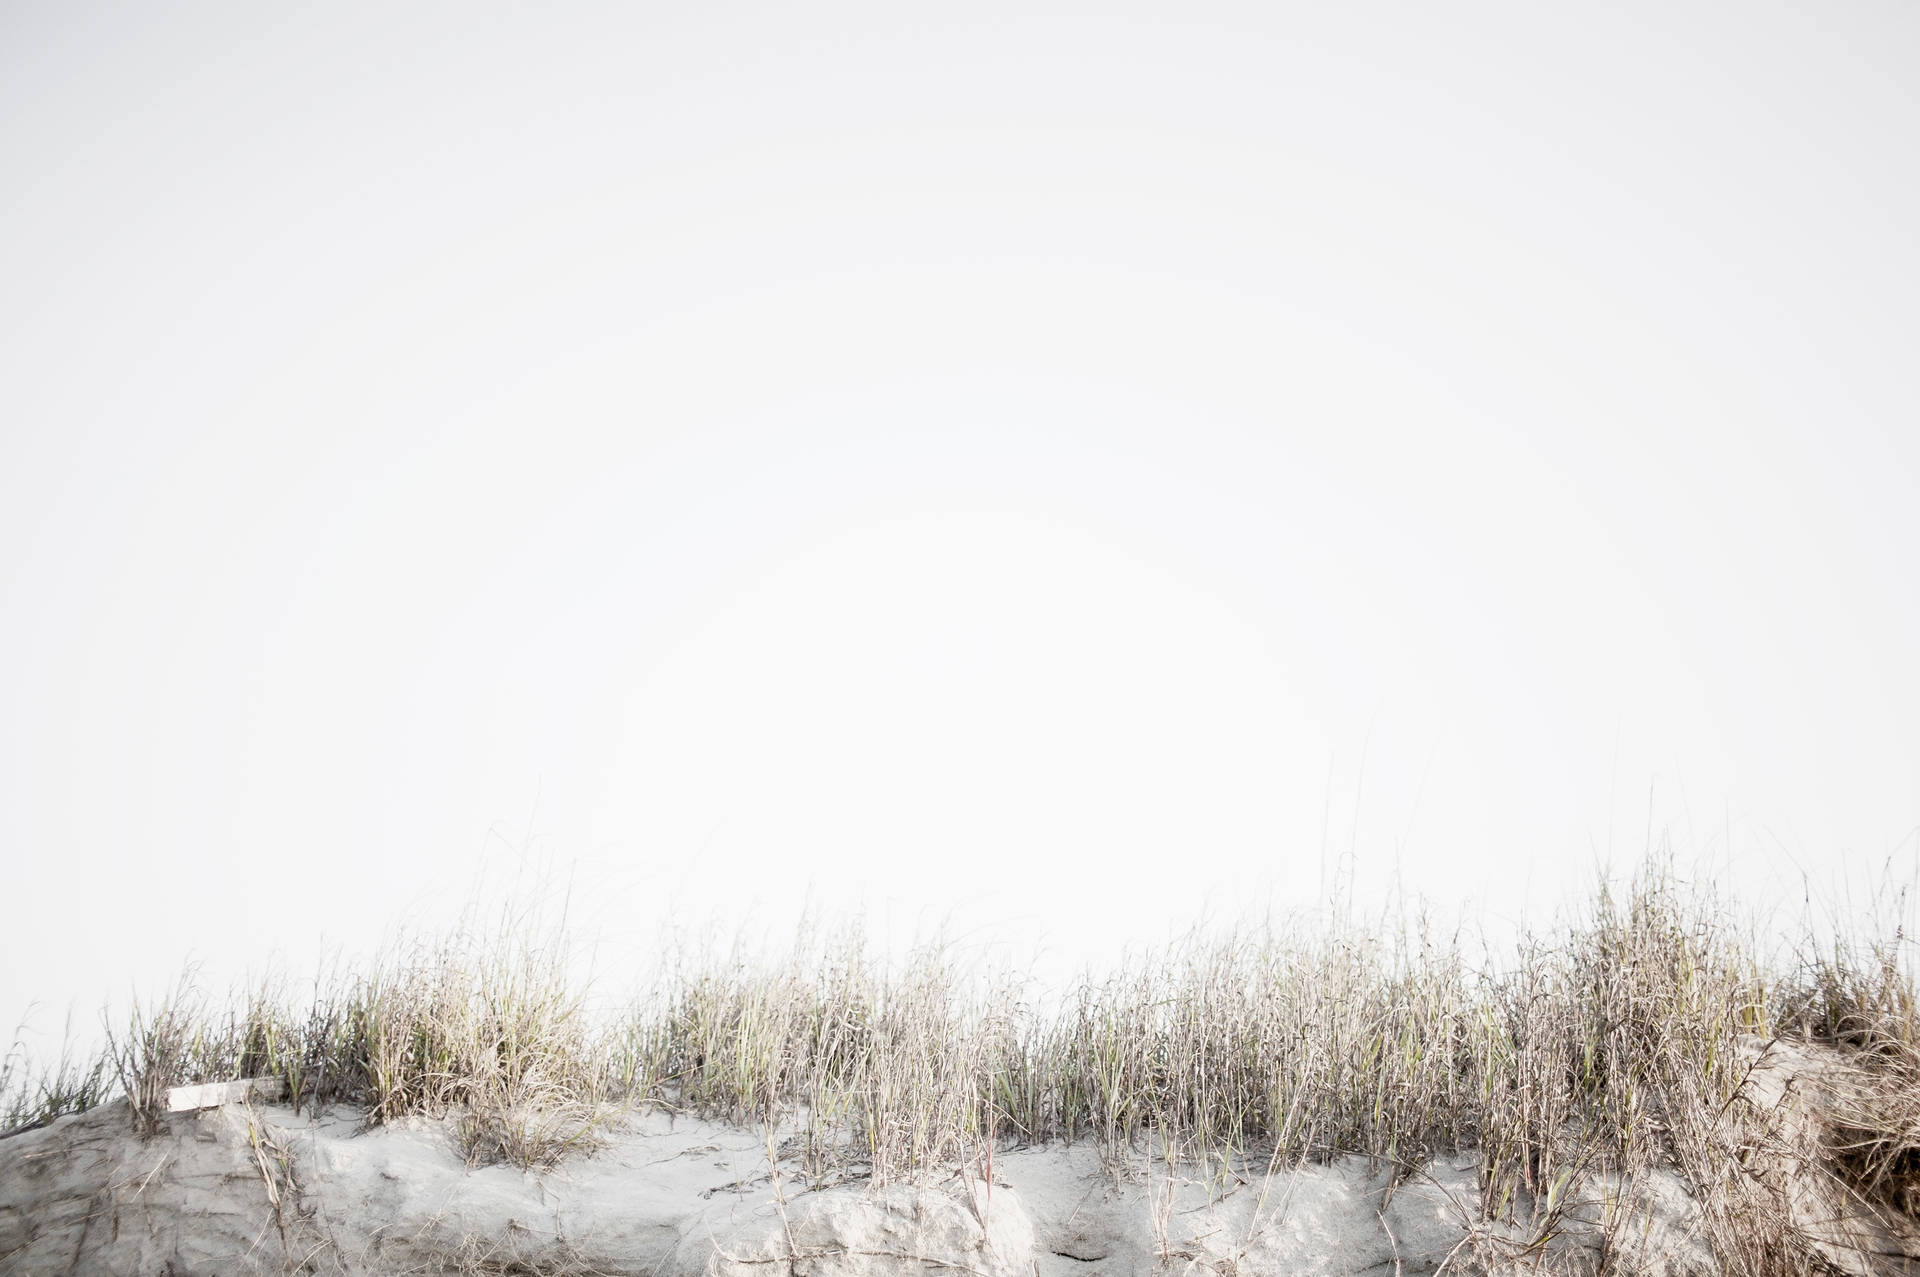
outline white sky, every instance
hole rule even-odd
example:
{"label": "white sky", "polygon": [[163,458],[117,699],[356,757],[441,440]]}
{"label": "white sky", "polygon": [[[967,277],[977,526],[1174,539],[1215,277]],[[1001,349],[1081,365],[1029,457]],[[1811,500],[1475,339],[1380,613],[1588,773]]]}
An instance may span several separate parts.
{"label": "white sky", "polygon": [[1628,863],[1662,827],[1766,900],[1913,849],[1920,812],[1920,444],[1911,359],[1920,342],[1920,9],[1910,4],[1688,4],[960,6],[252,6],[7,4],[0,17],[0,1017],[57,1032],[60,1011],[172,975],[191,952],[218,976],[442,913],[524,845],[576,870],[577,912],[619,951],[647,952],[663,910],[783,919],[806,893],[906,932],[943,916],[1069,963],[1251,904],[1310,905],[1343,854],[1364,900],[1389,882],[1506,918],[1554,903],[1611,846]]}

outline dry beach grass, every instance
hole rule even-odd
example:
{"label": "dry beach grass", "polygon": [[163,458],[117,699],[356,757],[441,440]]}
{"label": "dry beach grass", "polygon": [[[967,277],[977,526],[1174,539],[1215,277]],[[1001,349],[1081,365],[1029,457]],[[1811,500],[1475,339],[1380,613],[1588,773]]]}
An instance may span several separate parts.
{"label": "dry beach grass", "polygon": [[172,1085],[264,1075],[282,1078],[295,1105],[356,1104],[374,1126],[411,1115],[457,1115],[468,1159],[544,1167],[594,1143],[603,1122],[635,1108],[666,1108],[789,1135],[813,1183],[860,1177],[882,1186],[985,1162],[1010,1143],[1092,1142],[1116,1175],[1169,1172],[1240,1181],[1298,1163],[1357,1153],[1402,1181],[1444,1154],[1477,1158],[1482,1217],[1526,1225],[1486,1236],[1495,1261],[1543,1257],[1576,1215],[1599,1213],[1609,1238],[1632,1234],[1624,1196],[1601,1191],[1659,1167],[1678,1167],[1693,1190],[1716,1257],[1726,1271],[1761,1274],[1891,1270],[1920,1196],[1920,1023],[1907,938],[1899,926],[1856,922],[1825,941],[1770,951],[1731,901],[1653,859],[1622,893],[1600,887],[1573,920],[1490,955],[1418,919],[1386,925],[1344,909],[1329,923],[1197,935],[1061,990],[1035,990],[1015,973],[974,971],[953,949],[931,945],[897,966],[875,957],[856,930],[804,933],[781,961],[685,952],[621,1015],[596,1014],[567,972],[565,936],[507,914],[498,926],[396,945],[359,969],[342,969],[299,993],[274,980],[219,1003],[184,978],[169,998],[134,1008],[101,1056],[36,1066],[16,1050],[5,1061],[0,1129],[34,1126],[124,1092],[137,1127],[157,1129]]}

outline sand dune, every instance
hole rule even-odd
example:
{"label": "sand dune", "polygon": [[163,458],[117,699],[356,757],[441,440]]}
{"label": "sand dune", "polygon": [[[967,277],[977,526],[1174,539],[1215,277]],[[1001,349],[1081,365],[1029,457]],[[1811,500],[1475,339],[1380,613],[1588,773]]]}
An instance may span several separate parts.
{"label": "sand dune", "polygon": [[[1480,1223],[1474,1157],[1443,1158],[1389,1193],[1388,1177],[1359,1158],[1293,1166],[1240,1165],[1174,1176],[1143,1160],[1131,1170],[1105,1168],[1093,1147],[1052,1145],[998,1152],[988,1181],[979,1165],[942,1181],[872,1188],[861,1178],[813,1189],[762,1132],[654,1112],[610,1128],[602,1147],[541,1173],[463,1163],[453,1119],[412,1118],[363,1132],[356,1110],[298,1114],[284,1106],[235,1103],[172,1117],[165,1131],[146,1141],[133,1134],[121,1100],[0,1144],[0,1255],[8,1272],[131,1274],[327,1273],[715,1275],[945,1273],[1000,1277],[1084,1277],[1162,1273],[1408,1274],[1480,1270],[1532,1256],[1531,1202],[1507,1223]],[[1715,1272],[1690,1199],[1676,1174],[1660,1174],[1618,1193],[1632,1221],[1611,1242],[1639,1257],[1634,1273]],[[1570,1213],[1542,1253],[1578,1270],[1596,1267],[1605,1244],[1599,1194]]]}

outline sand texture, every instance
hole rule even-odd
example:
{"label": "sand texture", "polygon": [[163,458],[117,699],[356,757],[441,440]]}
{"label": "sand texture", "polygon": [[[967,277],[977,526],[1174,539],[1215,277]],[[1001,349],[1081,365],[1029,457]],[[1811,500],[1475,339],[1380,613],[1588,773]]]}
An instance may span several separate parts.
{"label": "sand texture", "polygon": [[653,1113],[608,1130],[605,1145],[544,1172],[464,1163],[453,1120],[413,1119],[363,1132],[356,1110],[301,1115],[286,1107],[238,1104],[173,1116],[160,1134],[145,1140],[134,1134],[122,1100],[0,1143],[0,1271],[46,1277],[56,1274],[627,1274],[825,1277],[909,1273],[1020,1277],[1133,1277],[1159,1273],[1403,1275],[1487,1271],[1546,1257],[1566,1271],[1594,1271],[1609,1246],[1616,1271],[1677,1274],[1716,1272],[1688,1194],[1670,1173],[1612,1187],[1614,1227],[1602,1230],[1602,1186],[1567,1215],[1545,1251],[1531,1251],[1530,1202],[1508,1223],[1480,1222],[1473,1158],[1440,1159],[1389,1193],[1387,1176],[1359,1159],[1295,1166],[1239,1166],[1171,1175],[1146,1162],[1117,1175],[1087,1146],[1001,1150],[988,1185],[978,1168],[942,1182],[874,1188],[858,1176],[811,1189],[793,1160],[769,1156],[764,1133]]}
{"label": "sand texture", "polygon": [[[973,1277],[1135,1277],[1208,1273],[1234,1277],[1379,1277],[1516,1272],[1685,1277],[1745,1269],[1773,1254],[1765,1270],[1874,1276],[1920,1274],[1920,1235],[1909,1177],[1869,1194],[1832,1172],[1833,1159],[1880,1123],[1866,1061],[1823,1047],[1757,1041],[1742,1049],[1742,1084],[1714,1126],[1674,1128],[1671,1164],[1626,1178],[1590,1170],[1485,1210],[1476,1155],[1442,1156],[1399,1178],[1359,1157],[1289,1162],[1235,1159],[1171,1167],[1144,1154],[1111,1162],[1091,1143],[1007,1147],[946,1176],[876,1185],[860,1163],[806,1166],[797,1127],[756,1129],[653,1110],[608,1120],[582,1148],[545,1170],[468,1162],[460,1115],[404,1118],[370,1129],[356,1107],[301,1111],[248,1098],[169,1116],[154,1134],[138,1134],[124,1098],[0,1140],[0,1273],[28,1275],[423,1274],[648,1274],[657,1277],[843,1277],[888,1274],[967,1274]],[[1713,1194],[1695,1193],[1688,1167],[1739,1167]],[[1731,1267],[1716,1256],[1713,1237],[1746,1237]],[[1768,1222],[1766,1235],[1725,1227],[1727,1211]]]}

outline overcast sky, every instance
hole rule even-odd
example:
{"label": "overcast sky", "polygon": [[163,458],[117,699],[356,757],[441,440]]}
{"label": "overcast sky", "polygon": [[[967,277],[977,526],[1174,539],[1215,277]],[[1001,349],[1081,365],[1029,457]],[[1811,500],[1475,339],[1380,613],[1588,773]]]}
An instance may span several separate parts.
{"label": "overcast sky", "polygon": [[1509,918],[1551,907],[1607,854],[1629,865],[1664,832],[1765,898],[1913,851],[1920,818],[1920,439],[1911,362],[1920,342],[1920,9],[1909,3],[949,5],[76,5],[0,8],[0,1018],[41,999],[40,1028],[197,957],[219,976],[334,942],[356,951],[534,857],[574,867],[578,916],[640,954],[665,911],[780,920],[807,894],[909,931],[939,917],[1072,961],[1250,905],[1311,906],[1342,871],[1376,899],[1389,883]]}

